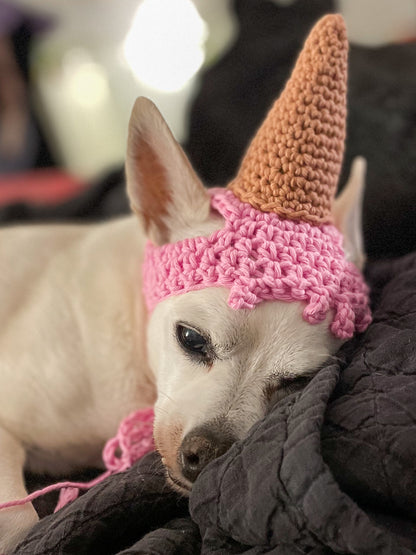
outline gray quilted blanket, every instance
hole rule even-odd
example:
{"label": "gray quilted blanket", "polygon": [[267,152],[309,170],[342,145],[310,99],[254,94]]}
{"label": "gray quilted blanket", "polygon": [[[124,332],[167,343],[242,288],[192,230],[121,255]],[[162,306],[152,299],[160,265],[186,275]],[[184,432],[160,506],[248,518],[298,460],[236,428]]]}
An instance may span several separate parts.
{"label": "gray quilted blanket", "polygon": [[17,554],[164,554],[230,553],[291,555],[300,554],[327,555],[331,553],[393,555],[416,554],[416,254],[392,261],[372,264],[367,273],[373,291],[374,320],[365,334],[351,341],[317,374],[303,391],[280,401],[262,421],[255,425],[247,439],[234,445],[229,452],[209,465],[198,478],[189,502],[167,489],[158,455],[150,454],[125,473],[112,477],[57,513],[43,519],[16,550]]}

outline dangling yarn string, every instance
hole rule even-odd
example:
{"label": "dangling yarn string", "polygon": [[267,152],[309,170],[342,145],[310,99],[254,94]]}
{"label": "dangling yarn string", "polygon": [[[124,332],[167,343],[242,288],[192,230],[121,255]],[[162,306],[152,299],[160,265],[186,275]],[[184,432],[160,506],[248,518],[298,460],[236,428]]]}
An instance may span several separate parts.
{"label": "dangling yarn string", "polygon": [[21,499],[0,503],[0,510],[29,503],[35,499],[53,491],[61,490],[55,512],[77,498],[80,490],[88,490],[113,474],[125,471],[146,454],[154,449],[153,434],[153,425],[154,415],[153,408],[150,407],[133,412],[121,422],[116,436],[108,441],[103,450],[103,460],[107,470],[96,478],[88,482],[74,482],[68,481],[56,483],[36,491]]}

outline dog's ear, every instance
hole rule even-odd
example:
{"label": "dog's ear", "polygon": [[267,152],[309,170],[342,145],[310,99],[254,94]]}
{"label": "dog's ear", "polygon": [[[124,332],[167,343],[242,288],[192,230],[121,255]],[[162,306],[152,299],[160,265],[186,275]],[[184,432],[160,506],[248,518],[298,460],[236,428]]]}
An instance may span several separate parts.
{"label": "dog's ear", "polygon": [[130,120],[126,163],[127,189],[132,209],[138,214],[142,221],[147,234],[154,244],[161,245],[172,241],[179,230],[190,229],[207,220],[210,210],[210,203],[208,195],[179,144],[177,143],[164,119],[154,104],[148,99],[141,97],[136,100]]}
{"label": "dog's ear", "polygon": [[366,160],[362,157],[355,157],[352,163],[348,181],[341,193],[335,200],[333,210],[334,223],[344,236],[344,247],[347,259],[354,263],[360,270],[363,268],[366,258],[363,242],[362,219],[363,198],[365,186]]}

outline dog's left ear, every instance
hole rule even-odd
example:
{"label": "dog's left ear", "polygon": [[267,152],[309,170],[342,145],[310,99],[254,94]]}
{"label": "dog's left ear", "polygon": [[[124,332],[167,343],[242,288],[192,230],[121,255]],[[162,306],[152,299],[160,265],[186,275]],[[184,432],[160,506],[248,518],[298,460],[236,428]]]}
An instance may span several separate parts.
{"label": "dog's left ear", "polygon": [[366,160],[362,157],[355,157],[352,163],[349,178],[347,183],[339,196],[335,199],[332,211],[335,225],[340,230],[344,237],[344,247],[347,259],[352,262],[361,270],[365,263],[366,257],[363,243],[362,218],[363,199],[365,186]]}
{"label": "dog's left ear", "polygon": [[146,233],[155,245],[159,245],[174,241],[178,230],[190,230],[208,219],[210,211],[210,201],[208,195],[179,144],[177,143],[164,119],[154,104],[148,99],[141,97],[136,100],[130,120],[126,163],[127,189],[132,208],[142,220]]}

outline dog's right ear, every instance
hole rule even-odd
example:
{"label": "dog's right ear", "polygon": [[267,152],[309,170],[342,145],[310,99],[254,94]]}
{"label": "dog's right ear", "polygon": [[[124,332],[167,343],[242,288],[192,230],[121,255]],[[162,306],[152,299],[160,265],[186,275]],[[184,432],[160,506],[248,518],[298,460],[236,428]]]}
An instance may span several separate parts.
{"label": "dog's right ear", "polygon": [[366,259],[364,244],[362,225],[363,199],[365,187],[366,166],[367,166],[365,158],[357,155],[352,163],[349,177],[347,183],[341,193],[334,201],[333,210],[334,223],[344,236],[344,248],[347,260],[351,261],[361,270],[363,269]]}
{"label": "dog's right ear", "polygon": [[164,119],[154,104],[148,99],[141,97],[136,100],[130,120],[126,163],[127,189],[131,205],[142,221],[146,232],[150,240],[158,246],[172,241],[178,230],[185,230],[206,221],[210,212],[210,203],[208,195],[179,144],[177,143]]}

